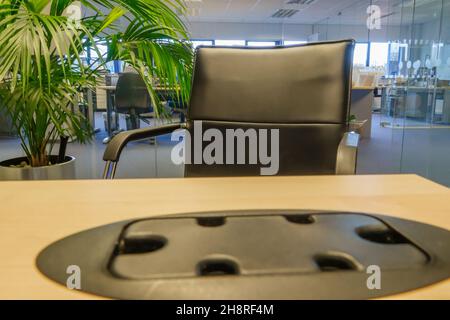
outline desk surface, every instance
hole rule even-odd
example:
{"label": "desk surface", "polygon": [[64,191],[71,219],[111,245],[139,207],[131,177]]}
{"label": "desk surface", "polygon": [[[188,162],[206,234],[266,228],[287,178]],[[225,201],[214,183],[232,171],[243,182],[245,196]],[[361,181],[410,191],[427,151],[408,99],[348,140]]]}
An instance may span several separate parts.
{"label": "desk surface", "polygon": [[[274,177],[187,179],[116,180],[111,181],[97,180],[24,182],[0,182],[0,299],[44,299],[97,298],[91,295],[67,289],[43,277],[35,267],[35,257],[45,246],[63,237],[90,228],[127,219],[193,211],[245,209],[266,209],[270,208],[343,210],[385,214],[427,223],[450,229],[450,189],[414,175],[387,175],[379,176]],[[442,298],[450,299],[450,279],[429,287],[391,297],[403,299]]]}

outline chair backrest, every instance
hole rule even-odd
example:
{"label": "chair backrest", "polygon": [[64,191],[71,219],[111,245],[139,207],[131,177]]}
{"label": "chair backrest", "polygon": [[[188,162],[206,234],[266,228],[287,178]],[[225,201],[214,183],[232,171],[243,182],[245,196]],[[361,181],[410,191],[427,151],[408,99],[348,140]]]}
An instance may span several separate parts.
{"label": "chair backrest", "polygon": [[149,111],[149,97],[147,89],[145,83],[139,74],[135,73],[121,73],[117,82],[116,88],[115,97],[116,108],[118,112],[126,112],[131,109],[135,109],[136,112],[140,113]]}
{"label": "chair backrest", "polygon": [[[194,150],[194,140],[199,141],[201,137],[195,137],[194,123],[201,121],[203,131],[212,128],[219,130],[225,138],[227,129],[243,129],[246,133],[250,129],[265,133],[261,129],[279,129],[279,175],[322,174],[334,174],[335,170],[337,148],[348,124],[349,109],[351,90],[351,76],[354,40],[344,40],[287,47],[255,48],[233,47],[197,47],[196,58],[191,97],[187,118],[187,127],[193,141],[191,155],[200,149]],[[207,164],[203,161],[185,165],[185,176],[208,176],[261,175],[261,162],[250,164],[249,158],[254,150],[247,144],[246,153],[246,164],[238,164],[237,151],[237,140],[235,140],[234,160],[225,164]],[[203,141],[202,150],[212,142]],[[267,140],[271,139],[268,133]]]}

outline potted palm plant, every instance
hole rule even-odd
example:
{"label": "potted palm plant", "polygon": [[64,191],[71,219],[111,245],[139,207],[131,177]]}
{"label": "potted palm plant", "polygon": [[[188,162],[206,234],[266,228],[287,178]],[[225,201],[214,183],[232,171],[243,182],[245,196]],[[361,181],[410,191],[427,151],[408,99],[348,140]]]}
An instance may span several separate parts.
{"label": "potted palm plant", "polygon": [[[74,157],[54,155],[55,144],[69,137],[83,143],[91,140],[92,130],[77,106],[84,101],[83,92],[94,88],[100,72],[109,61],[122,60],[137,71],[145,81],[157,115],[162,113],[162,108],[152,82],[152,78],[160,79],[159,85],[181,88],[175,91],[180,99],[187,99],[190,89],[190,80],[192,64],[192,52],[185,27],[179,16],[184,10],[183,0],[0,0],[0,109],[10,117],[15,132],[19,138],[24,157],[0,162],[0,179],[74,178]],[[87,63],[84,57],[87,48],[97,53],[95,59]],[[108,52],[103,55],[97,46],[99,42],[108,44]]]}

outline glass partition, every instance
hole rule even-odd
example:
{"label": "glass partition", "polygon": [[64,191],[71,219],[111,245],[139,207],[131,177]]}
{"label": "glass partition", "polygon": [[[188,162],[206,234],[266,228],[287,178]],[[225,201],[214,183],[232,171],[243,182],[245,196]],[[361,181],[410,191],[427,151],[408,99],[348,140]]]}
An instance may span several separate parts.
{"label": "glass partition", "polygon": [[[309,42],[345,39],[355,39],[352,100],[350,113],[353,127],[360,131],[362,138],[360,147],[358,173],[416,173],[443,183],[450,185],[450,85],[450,1],[438,0],[363,0],[347,2],[336,2],[333,7],[317,9],[315,5],[302,5],[292,2],[277,0],[270,3],[291,13],[281,18],[272,16],[270,10],[257,4],[247,5],[233,2],[224,7],[229,16],[222,15],[216,22],[195,21],[193,29],[196,36],[193,45],[208,44],[227,46],[256,46],[293,45]],[[208,5],[195,2],[190,5],[197,8],[197,14],[202,15],[202,8],[206,10]],[[258,22],[257,17],[265,18]]]}
{"label": "glass partition", "polygon": [[409,55],[404,74],[406,78],[404,100],[402,105],[403,111],[399,116],[404,118],[401,167],[403,172],[417,173],[444,184],[450,185],[450,110],[449,61],[449,28],[450,2],[440,0],[429,0],[427,1],[415,1],[414,6],[412,23],[408,26],[411,35],[409,43]]}
{"label": "glass partition", "polygon": [[[361,133],[358,173],[416,173],[450,186],[450,0],[371,0],[337,1],[331,7],[319,6],[320,1],[304,6],[296,1],[275,0],[271,1],[188,1],[188,16],[186,20],[194,48],[200,45],[235,46],[253,46],[295,45],[310,42],[345,39],[355,39],[354,63],[351,116],[353,129]],[[171,169],[162,155],[166,155],[170,142],[166,142],[151,148],[158,156],[157,166],[151,171],[157,176],[170,176]],[[84,59],[93,61],[96,57],[96,53],[88,51]],[[281,8],[290,12],[282,17],[273,14]]]}
{"label": "glass partition", "polygon": [[[242,6],[242,15],[235,13],[235,22],[222,22],[201,24],[205,37],[199,40],[214,40],[215,45],[236,46],[254,46],[293,45],[309,42],[355,38],[353,81],[354,85],[351,117],[364,133],[360,149],[358,173],[416,173],[443,183],[450,185],[450,136],[450,85],[450,1],[438,0],[362,0],[349,3],[339,2],[331,8],[314,11],[314,5],[297,8],[296,3],[277,0],[278,6],[293,10],[291,17],[277,18],[271,17],[267,11],[264,22],[241,22],[262,13],[259,5]],[[231,3],[228,7],[231,11],[236,4]],[[360,104],[363,97],[365,105]]]}

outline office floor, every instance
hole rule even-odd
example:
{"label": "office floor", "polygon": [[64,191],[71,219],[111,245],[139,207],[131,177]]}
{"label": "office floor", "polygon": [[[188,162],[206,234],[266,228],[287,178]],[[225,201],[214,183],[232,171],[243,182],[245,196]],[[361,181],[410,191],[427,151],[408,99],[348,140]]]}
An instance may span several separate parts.
{"label": "office floor", "polygon": [[[116,178],[139,178],[162,177],[180,177],[184,175],[183,166],[175,166],[170,160],[170,156],[171,148],[175,143],[170,141],[170,136],[158,137],[156,144],[152,145],[147,141],[130,143],[121,157],[117,171]],[[77,143],[69,143],[67,150],[67,154],[73,156],[77,159],[76,164],[76,173],[78,179],[84,179],[101,178],[104,166],[103,155],[106,145],[101,142],[107,135],[104,129],[104,125],[101,113],[96,113],[95,123],[100,132],[95,135],[92,143],[84,145]],[[0,161],[17,156],[23,156],[18,139],[9,137],[0,137]],[[126,127],[124,119],[120,118],[119,122],[122,129]],[[54,149],[57,150],[58,146],[57,144]],[[142,123],[143,126],[147,125]]]}
{"label": "office floor", "polygon": [[[357,170],[359,174],[396,173],[400,172],[411,173],[416,173],[450,187],[450,128],[428,129],[411,129],[405,130],[380,127],[380,121],[384,121],[380,114],[373,114],[372,138],[361,140]],[[152,145],[147,141],[131,143],[123,154],[118,167],[117,178],[183,177],[183,167],[174,165],[170,160],[170,153],[175,142],[170,141],[170,136],[164,136],[157,139],[156,145]],[[81,145],[77,143],[69,144],[67,153],[76,157],[77,178],[82,179],[101,178],[104,164],[102,157],[105,147],[102,141],[106,134],[103,128],[101,114],[96,114],[96,127],[101,128],[101,132],[97,133],[92,143],[87,145]],[[22,155],[18,139],[10,137],[0,137],[0,161]],[[122,118],[120,127],[126,127]]]}

